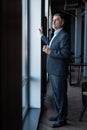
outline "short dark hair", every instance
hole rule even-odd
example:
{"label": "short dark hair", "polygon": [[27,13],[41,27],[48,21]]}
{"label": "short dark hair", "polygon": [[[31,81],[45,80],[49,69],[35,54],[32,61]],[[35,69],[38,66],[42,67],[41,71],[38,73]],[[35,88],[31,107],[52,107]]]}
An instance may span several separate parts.
{"label": "short dark hair", "polygon": [[63,21],[65,21],[65,17],[64,14],[60,13],[56,13],[52,16],[60,16]]}

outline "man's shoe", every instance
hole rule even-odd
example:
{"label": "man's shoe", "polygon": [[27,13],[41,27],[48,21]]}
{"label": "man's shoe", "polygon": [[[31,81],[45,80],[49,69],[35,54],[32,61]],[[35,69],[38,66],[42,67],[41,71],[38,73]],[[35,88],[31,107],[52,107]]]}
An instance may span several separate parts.
{"label": "man's shoe", "polygon": [[50,127],[54,128],[61,127],[67,125],[67,123],[68,122],[64,121],[60,123],[58,122],[55,123]]}
{"label": "man's shoe", "polygon": [[52,121],[56,121],[58,117],[59,116],[53,116],[55,117],[51,117],[47,120]]}

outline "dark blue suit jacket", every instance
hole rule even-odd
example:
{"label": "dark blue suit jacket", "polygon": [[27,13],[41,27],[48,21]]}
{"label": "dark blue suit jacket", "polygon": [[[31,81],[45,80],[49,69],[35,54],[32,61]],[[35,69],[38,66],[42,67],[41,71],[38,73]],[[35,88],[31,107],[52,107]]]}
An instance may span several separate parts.
{"label": "dark blue suit jacket", "polygon": [[[68,74],[68,64],[70,53],[70,42],[68,34],[62,29],[55,37],[52,42],[51,47],[50,46],[51,51],[50,55],[47,55],[47,72],[52,75],[63,76],[67,76]],[[48,38],[47,37],[43,35],[41,38],[42,40],[43,41],[47,44],[49,44]]]}

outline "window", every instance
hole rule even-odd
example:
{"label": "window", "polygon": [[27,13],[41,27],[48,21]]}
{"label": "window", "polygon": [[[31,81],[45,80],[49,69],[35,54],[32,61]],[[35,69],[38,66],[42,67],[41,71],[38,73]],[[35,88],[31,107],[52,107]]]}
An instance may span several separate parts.
{"label": "window", "polygon": [[28,82],[28,70],[29,66],[28,61],[29,60],[28,57],[28,17],[27,16],[28,12],[27,5],[28,1],[26,0],[22,0],[22,117],[24,118],[25,115],[27,111],[29,106],[27,105],[29,105],[28,100],[28,85],[29,87]]}

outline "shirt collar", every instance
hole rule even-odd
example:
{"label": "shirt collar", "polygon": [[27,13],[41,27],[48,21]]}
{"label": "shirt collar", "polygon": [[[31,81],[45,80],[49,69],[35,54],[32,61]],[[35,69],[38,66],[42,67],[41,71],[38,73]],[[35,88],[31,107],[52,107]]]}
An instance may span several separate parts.
{"label": "shirt collar", "polygon": [[59,29],[57,29],[54,33],[54,35],[56,35],[63,29],[61,28]]}

